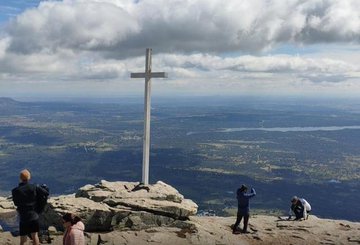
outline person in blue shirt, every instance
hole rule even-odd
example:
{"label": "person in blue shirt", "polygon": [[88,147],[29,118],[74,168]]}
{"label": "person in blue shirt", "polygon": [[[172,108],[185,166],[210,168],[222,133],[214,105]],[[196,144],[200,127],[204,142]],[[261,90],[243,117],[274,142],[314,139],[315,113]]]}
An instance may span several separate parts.
{"label": "person in blue shirt", "polygon": [[246,185],[242,185],[237,191],[238,208],[236,221],[233,227],[233,234],[237,234],[237,229],[243,217],[244,219],[244,226],[242,230],[242,233],[248,233],[247,229],[249,218],[249,209],[250,211],[249,204],[249,199],[255,196],[256,194],[255,189],[251,187],[251,192],[247,193],[248,188]]}

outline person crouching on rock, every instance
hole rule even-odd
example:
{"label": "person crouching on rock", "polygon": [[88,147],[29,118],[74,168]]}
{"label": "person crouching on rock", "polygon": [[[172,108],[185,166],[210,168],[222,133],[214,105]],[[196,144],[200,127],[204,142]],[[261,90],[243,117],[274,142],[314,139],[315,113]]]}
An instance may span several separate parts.
{"label": "person crouching on rock", "polygon": [[67,213],[62,217],[63,221],[63,225],[65,229],[65,231],[63,239],[63,245],[85,245],[84,231],[85,227],[82,221],[81,222],[81,218],[71,213]]}
{"label": "person crouching on rock", "polygon": [[233,227],[233,234],[237,234],[237,229],[243,217],[244,219],[244,226],[242,232],[244,233],[248,233],[247,230],[248,223],[249,219],[249,209],[250,211],[249,204],[249,199],[255,196],[256,194],[255,189],[251,187],[251,193],[246,193],[248,189],[246,185],[242,185],[237,191],[238,208],[236,221]]}
{"label": "person crouching on rock", "polygon": [[293,196],[291,200],[291,206],[290,208],[288,220],[290,220],[292,215],[292,211],[295,215],[295,220],[307,219],[308,217],[308,213],[310,213],[311,209],[311,207],[309,203],[303,198],[298,198],[297,196]]}

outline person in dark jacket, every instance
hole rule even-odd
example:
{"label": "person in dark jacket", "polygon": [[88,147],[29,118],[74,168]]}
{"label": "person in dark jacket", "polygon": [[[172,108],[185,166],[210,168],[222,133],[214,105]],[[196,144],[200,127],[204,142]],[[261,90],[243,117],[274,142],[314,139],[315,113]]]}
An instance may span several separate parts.
{"label": "person in dark jacket", "polygon": [[20,172],[20,182],[18,186],[12,190],[12,195],[13,201],[17,209],[18,213],[20,217],[19,227],[20,233],[20,245],[26,244],[28,234],[29,236],[30,234],[34,245],[39,245],[39,239],[38,235],[39,229],[39,215],[35,210],[37,202],[37,195],[48,195],[46,190],[38,186],[29,183],[31,176],[30,172],[26,168]]}
{"label": "person in dark jacket", "polygon": [[249,218],[249,212],[250,208],[249,207],[249,199],[255,196],[256,194],[255,189],[253,188],[251,189],[251,193],[247,193],[248,189],[246,185],[242,185],[237,191],[238,208],[236,221],[233,227],[233,234],[237,234],[237,229],[243,217],[244,219],[244,226],[242,230],[243,233],[247,233],[247,229]]}

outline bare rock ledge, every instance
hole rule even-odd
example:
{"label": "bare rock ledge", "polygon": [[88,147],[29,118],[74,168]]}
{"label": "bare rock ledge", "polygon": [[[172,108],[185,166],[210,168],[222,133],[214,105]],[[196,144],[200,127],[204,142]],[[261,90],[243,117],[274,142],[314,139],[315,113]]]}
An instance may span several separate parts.
{"label": "bare rock ledge", "polygon": [[183,197],[176,189],[165,183],[160,181],[152,185],[143,186],[135,182],[110,182],[103,180],[95,185],[87,185],[79,189],[76,194],[53,197],[48,201],[48,205],[42,218],[42,223],[48,226],[55,226],[58,230],[62,228],[61,216],[67,212],[72,212],[78,214],[83,220],[86,226],[86,231],[101,231],[124,230],[128,229],[135,230],[139,230],[157,226],[170,226],[179,227],[192,226],[186,222],[190,216],[196,214],[198,206],[192,201]]}
{"label": "bare rock ledge", "polygon": [[[146,244],[178,245],[187,244],[210,245],[229,244],[252,245],[287,245],[348,244],[352,245],[360,244],[360,223],[341,220],[321,219],[311,214],[307,221],[285,221],[273,216],[259,215],[252,215],[249,224],[250,233],[233,235],[231,227],[235,221],[235,217],[204,217],[194,216],[197,211],[197,206],[193,201],[186,199],[174,188],[160,181],[153,185],[144,186],[131,182],[108,182],[104,180],[95,185],[87,185],[79,189],[76,194],[53,197],[49,199],[49,204],[42,218],[42,223],[50,227],[52,244],[62,245],[62,231],[61,216],[67,212],[73,212],[81,216],[86,226],[86,244],[117,244],[137,245]],[[0,219],[16,222],[13,217],[17,214],[10,198],[0,197]],[[12,236],[10,232],[0,230],[0,243],[5,245],[18,244],[20,238]]]}

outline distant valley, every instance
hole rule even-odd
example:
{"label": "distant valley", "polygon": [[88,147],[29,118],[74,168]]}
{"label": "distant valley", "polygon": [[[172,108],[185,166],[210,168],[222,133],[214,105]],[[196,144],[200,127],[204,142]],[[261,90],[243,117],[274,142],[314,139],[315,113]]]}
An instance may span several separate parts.
{"label": "distant valley", "polygon": [[[154,98],[152,106],[150,173],[150,182],[161,180],[174,186],[187,197],[198,203],[203,211],[214,210],[217,215],[233,215],[236,208],[235,190],[238,186],[245,183],[256,188],[258,194],[252,203],[252,210],[259,213],[280,213],[288,210],[291,196],[296,195],[303,196],[312,204],[314,213],[320,217],[360,221],[360,213],[355,211],[360,199],[360,101],[328,101],[266,100],[247,98],[198,98],[170,100]],[[142,99],[122,99],[113,103],[85,102],[22,102],[0,97],[0,192],[7,195],[17,183],[18,172],[25,167],[32,170],[34,182],[48,184],[53,194],[71,193],[83,184],[99,182],[102,178],[111,181],[120,180],[139,181],[141,177],[143,114]]]}

